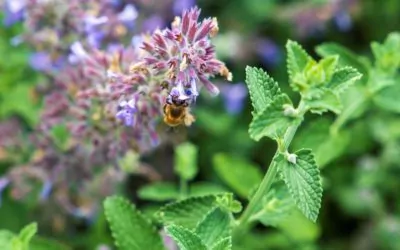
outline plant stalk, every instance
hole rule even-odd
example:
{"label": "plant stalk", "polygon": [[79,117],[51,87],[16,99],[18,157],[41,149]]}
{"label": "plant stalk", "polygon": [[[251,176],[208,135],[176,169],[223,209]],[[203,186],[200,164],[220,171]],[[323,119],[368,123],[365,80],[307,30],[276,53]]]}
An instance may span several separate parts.
{"label": "plant stalk", "polygon": [[[275,153],[273,158],[263,179],[255,194],[250,201],[248,205],[240,218],[238,227],[242,227],[246,226],[250,218],[254,213],[257,207],[261,202],[263,197],[269,190],[276,177],[278,171],[278,167],[274,159],[281,153],[283,153],[287,151],[297,130],[301,123],[302,122],[298,122],[288,128],[281,143],[279,143],[277,151]],[[299,112],[299,116],[302,120],[304,115],[306,111],[305,105],[303,101],[300,101],[298,108]]]}

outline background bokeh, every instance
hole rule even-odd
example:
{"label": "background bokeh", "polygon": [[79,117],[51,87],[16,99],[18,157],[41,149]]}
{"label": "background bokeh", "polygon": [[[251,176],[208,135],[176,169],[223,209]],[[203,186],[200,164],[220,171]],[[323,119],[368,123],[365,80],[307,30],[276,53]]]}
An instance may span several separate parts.
{"label": "background bokeh", "polygon": [[[71,198],[76,207],[68,208],[61,206],[64,193],[57,191],[55,199],[49,199],[50,186],[46,191],[41,183],[27,194],[18,193],[18,185],[26,185],[27,180],[20,178],[11,186],[7,186],[8,179],[0,177],[0,228],[17,232],[30,221],[38,221],[40,235],[64,242],[76,249],[101,249],[112,243],[100,205],[103,197],[94,191],[112,185],[104,194],[123,194],[133,201],[139,208],[150,213],[163,203],[149,201],[148,195],[137,192],[146,185],[156,182],[179,182],[173,171],[175,145],[188,140],[198,147],[198,174],[192,182],[199,184],[199,189],[230,190],[216,167],[221,160],[233,170],[237,164],[250,164],[264,173],[276,149],[272,141],[266,140],[256,143],[248,137],[248,126],[251,120],[250,104],[244,82],[246,65],[262,67],[279,83],[282,89],[291,93],[286,73],[285,44],[288,39],[297,40],[312,56],[317,57],[315,46],[325,42],[335,42],[341,44],[361,56],[372,58],[370,43],[374,41],[383,42],[388,34],[400,28],[400,0],[309,0],[305,1],[277,0],[217,0],[171,0],[165,1],[147,0],[115,1],[120,11],[128,4],[133,4],[139,15],[130,31],[112,41],[127,44],[131,42],[132,34],[151,32],[157,28],[166,26],[184,9],[197,4],[202,10],[202,17],[214,16],[218,19],[220,34],[213,39],[219,59],[225,62],[233,75],[233,82],[227,82],[220,78],[212,80],[221,90],[219,97],[211,97],[206,93],[201,95],[192,111],[197,121],[189,128],[180,127],[172,131],[161,125],[156,129],[163,131],[163,143],[155,149],[139,155],[128,153],[120,162],[128,170],[134,162],[139,162],[125,179],[109,180],[106,174],[98,176],[91,172],[83,178],[72,179],[88,183],[87,194]],[[323,178],[324,192],[321,213],[316,224],[295,217],[279,228],[258,225],[248,237],[236,246],[239,249],[399,249],[400,223],[400,118],[398,114],[372,107],[364,115],[348,123],[343,129],[343,136],[333,142],[324,137],[329,133],[329,125],[334,119],[334,114],[309,115],[296,136],[293,147],[313,147],[320,165]],[[51,84],[55,63],[46,63],[39,53],[47,50],[28,39],[24,42],[16,42],[21,34],[29,33],[21,21],[14,22],[5,9],[1,15],[0,40],[0,174],[5,176],[18,166],[22,172],[15,171],[14,175],[22,176],[31,159],[41,155],[31,137],[42,137],[36,127],[40,123],[41,113],[50,102],[45,102],[47,90]],[[247,203],[237,190],[232,190],[240,194],[238,198]],[[65,186],[70,182],[66,176]],[[294,101],[299,97],[293,94]]]}

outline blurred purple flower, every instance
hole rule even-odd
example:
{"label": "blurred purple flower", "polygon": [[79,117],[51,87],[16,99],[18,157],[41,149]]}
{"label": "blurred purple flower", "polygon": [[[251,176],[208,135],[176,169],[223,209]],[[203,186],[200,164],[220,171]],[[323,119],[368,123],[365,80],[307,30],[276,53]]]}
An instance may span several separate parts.
{"label": "blurred purple flower", "polygon": [[24,15],[24,11],[12,12],[6,7],[4,11],[4,16],[5,14],[3,21],[3,25],[7,27],[8,27],[22,20]]}
{"label": "blurred purple flower", "polygon": [[352,26],[352,21],[349,13],[345,10],[344,9],[337,12],[334,17],[334,21],[339,30],[345,32],[350,30]]}
{"label": "blurred purple flower", "polygon": [[226,84],[222,86],[222,95],[224,103],[225,108],[227,112],[234,115],[240,113],[242,110],[244,105],[244,101],[247,95],[248,94],[247,89],[244,83],[239,83],[235,84]]}
{"label": "blurred purple flower", "polygon": [[24,14],[24,10],[27,4],[27,0],[6,0],[5,3],[5,16],[3,22],[4,26],[9,26],[23,19]]}
{"label": "blurred purple flower", "polygon": [[1,178],[0,179],[0,205],[1,207],[2,198],[2,194],[3,190],[7,187],[10,182],[8,178],[4,177],[3,177]]}
{"label": "blurred purple flower", "polygon": [[68,59],[71,64],[75,64],[84,60],[87,58],[88,58],[88,54],[86,50],[84,49],[82,44],[79,42],[74,42],[70,47],[71,54],[69,55]]}
{"label": "blurred purple flower", "polygon": [[124,9],[118,14],[118,20],[120,21],[128,24],[133,22],[138,16],[138,13],[136,8],[131,4],[127,4]]}
{"label": "blurred purple flower", "polygon": [[32,68],[37,71],[50,71],[53,67],[51,56],[46,52],[38,52],[31,54],[29,59],[29,63]]}
{"label": "blurred purple flower", "polygon": [[280,63],[280,62],[282,58],[282,54],[277,44],[271,40],[269,39],[260,39],[257,44],[256,46],[256,50],[259,55],[260,56],[263,63],[268,66],[274,66]]}
{"label": "blurred purple flower", "polygon": [[181,14],[184,10],[189,9],[194,6],[195,6],[196,2],[196,0],[175,0],[173,4],[173,11],[174,15],[181,15]]}
{"label": "blurred purple flower", "polygon": [[135,100],[133,99],[132,99],[128,101],[128,102],[124,100],[125,101],[120,102],[119,106],[119,110],[116,115],[116,118],[123,121],[126,127],[127,126],[133,126],[134,124],[134,115],[137,111],[135,104]]}
{"label": "blurred purple flower", "polygon": [[155,31],[155,30],[165,26],[165,22],[163,18],[158,15],[152,15],[143,22],[142,26],[142,30],[146,32],[151,32]]}
{"label": "blurred purple flower", "polygon": [[84,20],[85,27],[85,31],[88,33],[89,33],[96,29],[99,25],[107,23],[108,19],[106,16],[95,17],[91,16],[87,16]]}

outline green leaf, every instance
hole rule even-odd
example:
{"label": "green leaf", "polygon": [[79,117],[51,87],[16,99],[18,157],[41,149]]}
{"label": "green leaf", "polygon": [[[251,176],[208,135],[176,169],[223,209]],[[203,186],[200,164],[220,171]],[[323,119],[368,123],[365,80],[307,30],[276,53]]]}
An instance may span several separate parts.
{"label": "green leaf", "polygon": [[105,214],[110,226],[115,243],[119,250],[134,250],[136,249],[141,250],[143,249],[156,250],[164,249],[160,236],[150,223],[139,212],[129,201],[121,197],[114,196],[112,197],[108,197],[104,202]]}
{"label": "green leaf", "polygon": [[48,239],[41,237],[35,236],[32,240],[29,247],[29,250],[72,250],[72,248],[67,246],[62,243],[55,240],[49,239]]}
{"label": "green leaf", "polygon": [[227,237],[223,239],[222,239],[214,245],[211,249],[214,250],[231,250],[232,248],[232,237]]}
{"label": "green leaf", "polygon": [[198,171],[197,166],[197,158],[198,150],[196,146],[190,143],[187,142],[180,145],[176,148],[175,155],[175,171],[181,178],[185,180],[189,180],[193,179],[196,175]]}
{"label": "green leaf", "polygon": [[19,236],[18,236],[23,245],[28,249],[29,244],[34,235],[37,233],[37,223],[31,223],[23,228],[19,234]]}
{"label": "green leaf", "polygon": [[372,50],[376,60],[376,67],[390,74],[392,74],[396,72],[400,66],[400,33],[395,33],[389,34],[384,43],[380,44],[374,41],[371,45]]}
{"label": "green leaf", "polygon": [[288,187],[289,191],[297,206],[303,213],[306,217],[315,222],[317,219],[320,207],[321,207],[322,189],[320,173],[313,156],[311,150],[303,149],[296,152],[295,164],[286,160],[284,155],[280,155],[276,160],[283,179]]}
{"label": "green leaf", "polygon": [[326,88],[333,90],[336,93],[340,93],[347,89],[350,86],[360,79],[361,79],[362,75],[354,68],[350,67],[344,67],[336,70],[331,80],[327,83]]}
{"label": "green leaf", "polygon": [[24,84],[19,84],[4,96],[0,106],[0,116],[11,116],[17,114],[24,118],[27,123],[32,127],[38,122],[39,117],[39,107],[33,101],[31,97],[31,93],[32,87],[28,85]]}
{"label": "green leaf", "polygon": [[379,95],[379,93],[378,92],[388,87],[395,85],[400,79],[397,79],[389,74],[386,73],[378,70],[371,70],[370,77],[370,79],[367,84],[368,91],[370,92],[372,96]]}
{"label": "green leaf", "polygon": [[9,250],[11,249],[11,242],[12,240],[15,236],[15,234],[7,230],[0,230],[0,249]]}
{"label": "green leaf", "polygon": [[383,109],[391,112],[400,113],[400,105],[399,101],[400,91],[400,84],[396,84],[391,86],[390,86],[383,89],[377,93],[373,96],[373,100],[377,106],[378,106]]}
{"label": "green leaf", "polygon": [[221,208],[217,207],[208,214],[206,216],[197,226],[195,232],[203,241],[207,247],[211,247],[219,241],[224,238],[230,235],[230,222],[231,224],[230,214],[226,211],[222,210]]}
{"label": "green leaf", "polygon": [[141,199],[155,201],[166,201],[170,200],[177,199],[179,198],[179,194],[178,187],[173,183],[161,182],[157,182],[159,183],[154,183],[146,185],[142,187],[138,190],[138,195]]}
{"label": "green leaf", "polygon": [[271,138],[276,140],[283,137],[282,136],[290,126],[296,123],[296,119],[290,116],[284,114],[285,106],[292,106],[292,102],[286,94],[282,94],[275,97],[275,99],[260,113],[255,116],[252,121],[250,125],[249,132],[251,138],[257,141],[261,139],[262,137],[267,136]]}
{"label": "green leaf", "polygon": [[249,91],[250,96],[255,113],[255,114],[259,113],[264,109],[271,103],[275,96],[280,94],[281,92],[280,88],[278,87],[278,83],[273,80],[266,72],[261,69],[256,68],[247,66],[246,69],[246,81]]}
{"label": "green leaf", "polygon": [[207,250],[206,246],[202,241],[199,236],[194,233],[188,229],[180,226],[175,225],[171,225],[166,227],[166,231],[176,242],[181,250]]}
{"label": "green leaf", "polygon": [[339,57],[336,55],[332,55],[334,56],[329,56],[322,59],[319,62],[324,72],[325,77],[324,78],[324,82],[327,82],[331,80],[333,75],[334,75],[336,67],[337,67]]}
{"label": "green leaf", "polygon": [[285,234],[287,238],[289,238],[295,242],[315,242],[319,237],[321,233],[321,230],[319,226],[308,219],[297,208],[293,208],[291,212],[287,214],[287,215],[276,227]]}
{"label": "green leaf", "polygon": [[190,185],[189,192],[189,196],[193,197],[194,196],[199,196],[214,195],[224,193],[228,192],[227,191],[227,189],[218,184],[207,182],[198,182]]}
{"label": "green leaf", "polygon": [[290,40],[286,43],[287,57],[287,65],[289,76],[289,78],[291,82],[295,81],[296,75],[303,74],[303,72],[308,63],[312,59],[302,47],[296,42]]}
{"label": "green leaf", "polygon": [[357,55],[355,54],[350,50],[338,44],[334,43],[324,43],[324,44],[317,46],[316,51],[320,56],[325,57],[335,55],[339,55],[339,65],[343,67],[348,66],[354,67],[356,69],[361,73],[364,77],[363,81],[365,81],[368,76],[368,64]]}
{"label": "green leaf", "polygon": [[286,218],[290,214],[292,210],[295,206],[292,199],[287,187],[282,183],[282,185],[278,185],[270,190],[265,196],[262,201],[262,205],[261,210],[251,217],[251,220],[259,220],[262,224],[270,226],[276,226]]}
{"label": "green leaf", "polygon": [[250,191],[261,182],[262,178],[262,173],[260,169],[256,166],[245,160],[245,159],[220,153],[213,156],[213,161],[214,169],[215,169],[219,177],[231,188],[239,195],[244,198],[248,197]]}
{"label": "green leaf", "polygon": [[217,196],[216,199],[216,203],[222,208],[226,210],[231,212],[236,213],[240,212],[242,210],[242,206],[240,202],[234,199],[233,194],[231,193],[225,193],[227,194]]}
{"label": "green leaf", "polygon": [[315,156],[315,160],[317,164],[320,168],[326,165],[334,160],[344,154],[350,142],[351,136],[347,130],[340,131],[337,133],[330,133],[330,126],[332,122],[328,118],[322,117],[311,121],[302,128],[296,135],[292,144],[293,148],[311,148]]}
{"label": "green leaf", "polygon": [[337,114],[341,112],[342,108],[342,105],[340,97],[333,91],[329,89],[324,88],[320,88],[315,90],[312,97],[307,97],[309,98],[305,99],[305,103],[310,110],[310,111],[314,113],[321,114],[329,110]]}
{"label": "green leaf", "polygon": [[213,195],[208,195],[210,196],[194,197],[172,203],[168,204],[164,206],[156,213],[156,217],[163,223],[168,225],[173,224],[183,226],[190,229],[195,228],[199,221],[210,211],[217,206],[216,201],[217,196]]}

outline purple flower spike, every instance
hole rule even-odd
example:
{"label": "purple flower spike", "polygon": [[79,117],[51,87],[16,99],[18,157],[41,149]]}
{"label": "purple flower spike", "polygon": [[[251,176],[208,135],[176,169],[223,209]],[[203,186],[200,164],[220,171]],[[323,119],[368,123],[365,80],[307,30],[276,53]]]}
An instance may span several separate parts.
{"label": "purple flower spike", "polygon": [[248,94],[246,86],[242,83],[232,85],[228,84],[224,86],[223,85],[223,90],[222,94],[224,102],[225,108],[229,114],[237,114],[241,112],[243,108],[244,100]]}
{"label": "purple flower spike", "polygon": [[127,126],[133,126],[134,124],[134,115],[137,111],[135,104],[135,100],[133,99],[132,98],[129,102],[125,101],[120,102],[119,106],[119,110],[116,115],[116,118],[123,121],[126,127]]}

